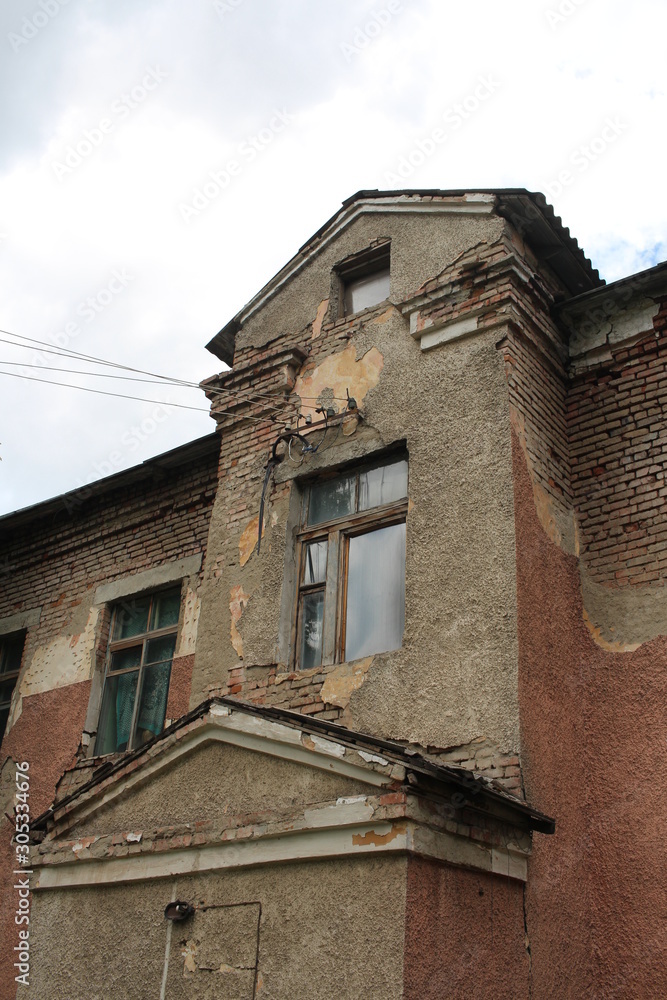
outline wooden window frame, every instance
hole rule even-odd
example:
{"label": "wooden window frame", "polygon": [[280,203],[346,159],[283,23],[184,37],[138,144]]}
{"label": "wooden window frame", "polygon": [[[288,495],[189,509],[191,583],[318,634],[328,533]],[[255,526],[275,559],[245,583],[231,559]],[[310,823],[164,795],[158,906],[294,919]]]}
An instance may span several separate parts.
{"label": "wooden window frame", "polygon": [[[365,472],[408,459],[406,452],[387,456],[384,460],[367,463],[348,472],[339,470],[335,474],[308,483],[304,488],[301,513],[301,528],[297,533],[297,581],[295,606],[291,628],[291,644],[295,670],[310,669],[301,667],[300,658],[302,599],[303,594],[324,591],[322,654],[320,668],[345,661],[349,542],[352,537],[369,533],[375,530],[407,522],[408,497],[361,511],[358,510],[360,476]],[[311,487],[345,475],[355,475],[355,513],[336,518],[311,526],[307,525]],[[306,550],[309,542],[327,541],[327,562],[324,583],[304,584]]]}
{"label": "wooden window frame", "polygon": [[[338,280],[338,317],[347,318],[358,313],[346,308],[346,297],[350,285],[359,280],[386,272],[391,278],[390,259],[391,240],[384,240],[378,244],[367,248],[357,253],[338,264],[335,270]],[[373,308],[385,301],[386,297],[358,311],[360,313]]]}
{"label": "wooden window frame", "polygon": [[[182,585],[174,585],[143,594],[139,594],[114,602],[111,608],[108,640],[105,658],[104,675],[100,705],[100,721],[104,704],[104,697],[109,676],[114,678],[137,672],[137,682],[130,728],[130,738],[124,751],[109,751],[120,753],[136,749],[136,732],[137,720],[141,698],[143,678],[146,666],[154,666],[145,662],[148,643],[156,639],[173,634],[177,640],[179,623],[159,629],[149,630],[131,637],[117,640],[112,640],[117,615],[134,602],[149,598],[149,605],[147,619],[149,626],[152,617],[155,601],[169,593],[178,593],[180,605],[182,606]],[[140,644],[142,648],[139,665],[117,670],[110,669],[113,654]],[[173,664],[174,654],[172,654],[169,670],[171,679],[171,669]],[[179,621],[181,611],[179,606]]]}

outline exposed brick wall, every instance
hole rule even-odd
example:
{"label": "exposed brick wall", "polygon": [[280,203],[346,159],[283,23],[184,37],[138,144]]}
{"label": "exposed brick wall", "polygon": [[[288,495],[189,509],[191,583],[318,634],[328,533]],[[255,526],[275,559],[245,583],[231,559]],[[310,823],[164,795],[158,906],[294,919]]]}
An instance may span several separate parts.
{"label": "exposed brick wall", "polygon": [[210,512],[216,485],[216,455],[213,448],[206,457],[114,491],[73,504],[66,496],[61,507],[47,518],[37,519],[1,538],[0,545],[11,569],[10,584],[0,591],[0,618],[37,607],[42,607],[41,623],[28,631],[26,653],[46,639],[69,631],[73,614],[84,598],[92,604],[90,591],[101,583],[204,551],[206,545]]}
{"label": "exposed brick wall", "polygon": [[613,351],[613,360],[576,376],[569,393],[568,412],[574,498],[579,518],[582,552],[588,572],[597,582],[616,585],[657,583],[667,577],[667,524],[664,513],[667,490],[667,426],[665,420],[667,409],[667,301],[654,321],[654,329],[636,343]]}
{"label": "exposed brick wall", "polygon": [[524,331],[514,327],[503,345],[508,381],[510,404],[520,419],[517,431],[521,434],[534,478],[550,497],[564,507],[571,508],[572,504],[569,451],[566,416],[567,384],[565,368],[553,351],[548,352]]}
{"label": "exposed brick wall", "polygon": [[256,704],[286,708],[308,715],[316,715],[319,719],[333,721],[341,720],[343,709],[322,701],[321,691],[327,675],[335,670],[336,666],[323,666],[307,671],[288,671],[277,665],[266,667],[246,667],[242,664],[228,671],[228,681],[226,685],[210,688],[209,697],[229,695],[249,701]]}

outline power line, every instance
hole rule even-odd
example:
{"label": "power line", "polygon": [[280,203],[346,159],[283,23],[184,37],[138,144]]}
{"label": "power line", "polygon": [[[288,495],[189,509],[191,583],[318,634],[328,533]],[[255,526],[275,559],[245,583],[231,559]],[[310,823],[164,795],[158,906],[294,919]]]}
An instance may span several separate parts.
{"label": "power line", "polygon": [[[40,346],[44,353],[50,353],[62,357],[70,357],[101,365],[105,365],[167,381],[174,385],[196,388],[201,388],[198,383],[159,374],[99,358],[56,345],[1,329],[0,333],[21,339]],[[243,400],[270,401],[282,399],[275,394],[255,392],[244,393],[240,390],[221,388],[210,388],[203,391],[219,395],[233,395],[240,396]],[[33,349],[17,343],[0,338],[0,342],[7,343],[20,348]],[[300,396],[300,400],[317,401],[319,397],[310,397]],[[333,401],[347,402],[347,398],[339,397],[331,397]]]}
{"label": "power line", "polygon": [[160,386],[165,384],[161,382],[157,382],[152,379],[146,379],[133,376],[126,376],[118,375],[74,369],[62,368],[53,366],[39,365],[21,362],[15,362],[0,360],[0,365],[8,365],[26,368],[32,368],[43,371],[52,371],[75,374],[79,374],[89,377],[96,377],[125,380],[150,384]]}
{"label": "power line", "polygon": [[41,382],[47,384],[76,389],[93,393],[133,400],[159,404],[172,407],[183,408],[200,412],[209,413],[208,408],[196,407],[175,403],[168,403],[164,401],[145,398],[99,390],[88,387],[74,385],[51,380],[41,379],[31,376],[21,375],[17,373],[0,371],[0,375]]}

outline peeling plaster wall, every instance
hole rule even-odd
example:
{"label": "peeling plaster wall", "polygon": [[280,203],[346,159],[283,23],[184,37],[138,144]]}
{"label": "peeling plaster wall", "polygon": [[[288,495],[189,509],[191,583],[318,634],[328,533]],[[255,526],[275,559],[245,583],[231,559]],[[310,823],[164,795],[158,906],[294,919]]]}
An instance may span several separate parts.
{"label": "peeling plaster wall", "polygon": [[666,995],[667,858],[664,839],[667,816],[663,784],[652,762],[662,761],[667,729],[663,711],[667,698],[667,638],[663,635],[630,652],[613,652],[594,639],[584,621],[578,561],[550,541],[536,515],[531,484],[521,447],[515,442],[520,673],[519,677],[524,777],[527,798],[535,807],[556,818],[556,835],[548,838],[535,833],[526,889],[527,933],[532,953],[532,1000],[579,1000],[584,996],[593,1000],[651,1000]]}
{"label": "peeling plaster wall", "polygon": [[391,276],[390,297],[392,301],[399,301],[413,294],[425,280],[436,275],[459,254],[482,240],[491,240],[503,232],[503,220],[489,215],[441,214],[436,216],[374,213],[357,219],[308,263],[306,267],[290,281],[288,285],[247,322],[237,336],[235,364],[243,357],[246,351],[263,347],[281,331],[290,335],[318,323],[320,304],[331,295],[331,269],[349,256],[368,247],[371,241],[384,237],[391,237]]}
{"label": "peeling plaster wall", "polygon": [[[323,301],[329,297],[332,265],[381,236],[392,236],[392,300],[411,294],[469,247],[498,239],[506,223],[495,217],[377,215],[357,220],[238,333],[236,366],[257,357],[255,391],[262,391],[261,365],[267,365],[269,332],[284,331],[276,350],[286,343],[310,353],[289,387],[305,406],[348,390],[360,403],[364,417],[358,428],[350,425],[297,470],[287,460],[276,470],[267,498],[265,531],[259,556],[253,549],[264,469],[275,431],[239,420],[223,432],[220,488],[212,518],[191,707],[212,691],[224,691],[310,711],[314,691],[325,691],[314,711],[378,735],[444,748],[486,738],[506,754],[519,750],[513,508],[509,408],[503,360],[496,348],[497,330],[423,352],[398,308],[386,307],[335,322],[323,317]],[[369,664],[340,666],[293,677],[287,640],[293,604],[293,540],[289,509],[299,486],[292,479],[368,455],[405,440],[410,460],[410,509],[407,526],[406,624],[402,650],[375,656]]]}
{"label": "peeling plaster wall", "polygon": [[[0,524],[0,547],[3,563],[11,569],[0,592],[0,619],[27,629],[21,671],[15,691],[10,725],[2,741],[0,760],[28,761],[30,768],[30,806],[33,819],[52,804],[60,777],[86,752],[86,732],[96,729],[103,663],[109,619],[105,606],[97,598],[97,586],[120,585],[124,578],[164,582],[165,565],[184,565],[205,547],[208,516],[215,486],[217,469],[216,440],[195,460],[165,471],[156,469],[154,475],[97,496],[87,489],[48,503],[48,512],[25,524]],[[13,889],[14,849],[10,843],[11,825],[5,817],[0,817],[0,879],[4,903],[0,925],[0,995],[4,999],[8,983],[15,987],[13,965],[18,929],[14,923],[15,895]],[[197,623],[199,581],[196,573],[188,582],[179,646],[172,668],[168,710],[180,716],[187,710]]]}
{"label": "peeling plaster wall", "polygon": [[[261,904],[256,999],[360,1000],[401,1000],[403,993],[403,952],[406,858],[380,858],[340,859],[245,869],[103,889],[59,890],[36,893],[33,903],[32,929],[35,943],[31,964],[31,1000],[89,1000],[97,996],[139,1000],[160,994],[168,951],[165,1000],[181,1000],[188,997],[235,997],[252,1000],[252,976],[247,975],[257,944],[251,933],[257,925],[249,904]],[[227,940],[219,940],[220,910],[198,911],[192,919],[172,926],[167,950],[168,923],[163,916],[164,905],[176,898],[218,907],[238,904],[242,914],[226,920]],[[128,914],[132,915],[131,947],[123,946],[118,928],[127,928]]]}

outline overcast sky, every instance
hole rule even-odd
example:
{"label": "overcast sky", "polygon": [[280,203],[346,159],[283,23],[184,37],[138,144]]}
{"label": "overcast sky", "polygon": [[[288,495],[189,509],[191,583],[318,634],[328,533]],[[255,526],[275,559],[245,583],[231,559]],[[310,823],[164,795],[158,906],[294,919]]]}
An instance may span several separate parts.
{"label": "overcast sky", "polygon": [[[667,6],[663,0],[510,0],[470,0],[339,0],[329,3],[283,0],[4,0],[0,14],[0,251],[2,335],[0,381],[0,512],[12,511],[118,471],[215,429],[202,391],[56,372],[53,367],[106,370],[17,345],[19,335],[135,368],[197,382],[223,367],[203,346],[350,195],[361,188],[515,186],[544,191],[604,278],[612,280],[667,259],[667,201],[664,196]],[[88,386],[150,400],[122,399],[27,380],[28,376]]]}

